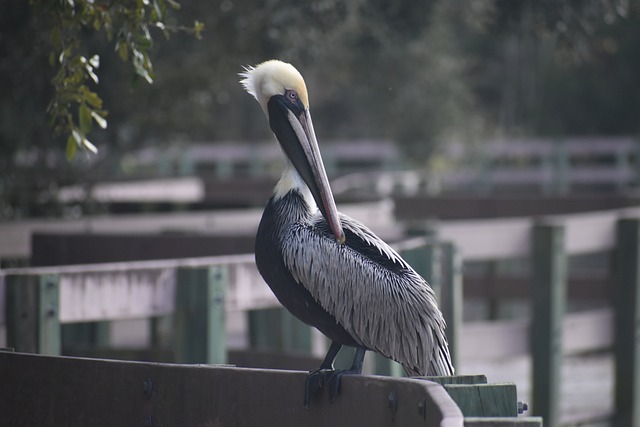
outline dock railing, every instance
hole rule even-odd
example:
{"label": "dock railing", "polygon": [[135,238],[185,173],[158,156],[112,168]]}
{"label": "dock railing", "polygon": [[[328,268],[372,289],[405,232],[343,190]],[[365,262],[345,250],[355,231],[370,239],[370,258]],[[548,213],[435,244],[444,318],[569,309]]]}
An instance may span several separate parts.
{"label": "dock railing", "polygon": [[[620,426],[640,425],[640,413],[634,402],[640,401],[640,319],[640,209],[633,209],[546,217],[472,221],[458,221],[438,224],[433,227],[433,238],[417,237],[399,244],[398,249],[438,290],[448,323],[449,338],[455,359],[468,354],[488,358],[532,354],[533,407],[536,415],[544,416],[547,426],[559,426],[560,380],[559,370],[562,355],[614,349],[615,358],[615,412],[607,415]],[[60,325],[65,323],[174,315],[177,361],[191,363],[226,363],[224,316],[225,310],[251,310],[278,306],[277,302],[257,273],[251,255],[75,266],[1,270],[1,274],[6,291],[5,311],[8,345],[20,351],[54,354],[60,353]],[[462,323],[462,261],[524,258],[531,260],[532,320]],[[615,298],[612,308],[565,314],[568,283],[567,258],[572,255],[610,251],[615,254],[614,276]],[[376,369],[393,373],[393,369],[381,363]]]}

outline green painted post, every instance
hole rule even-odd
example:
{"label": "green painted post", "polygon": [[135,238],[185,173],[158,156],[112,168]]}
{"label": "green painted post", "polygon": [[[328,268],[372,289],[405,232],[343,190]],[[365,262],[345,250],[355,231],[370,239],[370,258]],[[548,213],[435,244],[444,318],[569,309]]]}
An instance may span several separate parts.
{"label": "green painted post", "polygon": [[[615,162],[616,170],[620,176],[624,176],[627,169],[631,167],[630,157],[631,157],[630,153],[621,150],[616,153],[615,158]],[[620,179],[615,183],[617,191],[623,191],[632,183],[626,180]]]}
{"label": "green painted post", "polygon": [[59,275],[43,275],[39,277],[38,290],[38,352],[42,354],[53,355],[60,355],[61,349],[61,327],[59,319]]}
{"label": "green painted post", "polygon": [[32,353],[38,353],[38,337],[36,323],[37,316],[35,316],[37,304],[37,295],[35,287],[32,284],[36,277],[24,276],[8,276],[6,279],[6,317],[7,339],[7,346],[14,349],[19,352]]}
{"label": "green painted post", "polygon": [[567,263],[564,248],[564,229],[562,225],[546,224],[537,224],[533,226],[532,235],[533,309],[533,319],[531,331],[531,345],[533,356],[533,376],[532,380],[533,390],[532,394],[534,415],[542,416],[547,427],[559,427],[560,417],[560,371],[562,352],[562,321],[565,310],[567,279]]}
{"label": "green painted post", "polygon": [[617,286],[615,312],[615,359],[616,363],[615,386],[615,427],[636,427],[640,426],[640,369],[640,219],[620,219],[617,224],[617,269],[616,273]]}
{"label": "green painted post", "polygon": [[55,275],[33,276],[20,276],[7,276],[7,306],[6,310],[7,324],[7,345],[20,352],[39,353],[53,355],[59,355],[61,338],[59,318],[59,278]]}
{"label": "green painted post", "polygon": [[250,346],[252,349],[273,350],[281,348],[281,342],[278,315],[280,308],[274,309],[275,308],[267,309],[251,310],[247,313],[248,317]]}
{"label": "green painted post", "polygon": [[635,156],[633,156],[635,164],[634,163],[635,179],[632,183],[636,186],[640,185],[640,138],[636,137],[635,142],[635,148],[634,152]]}
{"label": "green painted post", "polygon": [[177,280],[178,286],[176,300],[176,311],[174,316],[176,331],[176,360],[181,363],[194,363],[225,364],[227,359],[225,321],[225,294],[228,281],[228,269],[225,265],[200,268],[179,268],[177,272]]}
{"label": "green painted post", "polygon": [[248,313],[249,319],[249,328],[250,344],[252,348],[263,349],[277,351],[289,351],[311,353],[311,328],[296,318],[284,308],[269,308],[271,309],[252,310]]}
{"label": "green painted post", "polygon": [[440,298],[442,279],[442,248],[440,244],[434,241],[429,241],[423,246],[412,249],[401,251],[400,255],[409,263],[416,272],[426,279],[436,295],[437,298]]}
{"label": "green painted post", "polygon": [[286,310],[282,309],[281,312],[282,347],[285,352],[291,351],[311,354],[311,331],[310,327],[298,319]]}
{"label": "green painted post", "polygon": [[460,253],[453,243],[442,243],[446,275],[445,273],[444,277],[439,304],[447,325],[446,332],[450,353],[454,367],[458,365],[459,336],[462,328],[463,296],[462,258]]}

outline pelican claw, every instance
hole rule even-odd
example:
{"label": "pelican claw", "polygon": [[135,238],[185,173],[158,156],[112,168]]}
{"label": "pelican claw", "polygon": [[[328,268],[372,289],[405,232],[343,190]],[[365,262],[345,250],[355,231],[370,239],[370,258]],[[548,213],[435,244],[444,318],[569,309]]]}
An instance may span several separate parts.
{"label": "pelican claw", "polygon": [[321,368],[309,372],[306,379],[305,384],[305,391],[304,404],[306,408],[309,408],[311,401],[319,389],[323,389],[327,382],[327,378],[331,378],[335,370],[331,369],[325,369]]}

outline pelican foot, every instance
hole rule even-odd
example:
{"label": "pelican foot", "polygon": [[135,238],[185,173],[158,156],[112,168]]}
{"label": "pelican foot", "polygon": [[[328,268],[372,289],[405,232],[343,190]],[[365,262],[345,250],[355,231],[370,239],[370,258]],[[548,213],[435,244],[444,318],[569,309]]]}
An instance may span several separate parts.
{"label": "pelican foot", "polygon": [[309,372],[306,379],[305,384],[305,391],[304,404],[306,408],[309,408],[312,398],[314,397],[318,390],[324,388],[327,381],[335,371],[334,369],[325,369],[321,368]]}
{"label": "pelican foot", "polygon": [[326,383],[328,390],[329,399],[330,403],[334,403],[340,390],[341,386],[341,380],[343,376],[348,375],[357,375],[361,374],[361,369],[356,369],[352,368],[347,370],[336,370],[329,374],[327,380],[326,378]]}

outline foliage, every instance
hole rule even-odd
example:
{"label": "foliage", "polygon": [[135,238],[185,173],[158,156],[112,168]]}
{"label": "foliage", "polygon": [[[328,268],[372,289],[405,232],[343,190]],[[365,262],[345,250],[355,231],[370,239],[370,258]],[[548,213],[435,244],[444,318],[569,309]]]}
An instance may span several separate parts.
{"label": "foliage", "polygon": [[[29,0],[5,0],[0,18],[0,80],[4,84],[0,96],[0,217],[64,213],[61,209],[44,209],[62,185],[108,178],[124,173],[127,156],[146,146],[170,146],[177,151],[187,141],[256,140],[271,138],[261,111],[239,86],[237,74],[242,67],[275,57],[292,63],[304,74],[310,92],[314,123],[319,139],[384,138],[399,142],[419,166],[449,140],[480,141],[492,136],[607,134],[637,133],[640,104],[640,5],[626,0],[501,0],[398,2],[355,0],[315,0],[304,2],[289,0],[217,0],[184,2],[176,14],[171,0]],[[87,138],[101,148],[98,156],[79,156],[66,163],[61,144],[68,140],[70,157],[78,148],[87,149]],[[197,22],[191,33],[206,24],[206,43],[194,43],[192,34],[178,30],[174,15],[184,22]],[[46,124],[47,104],[60,141]],[[109,128],[96,132],[105,118],[108,108]],[[170,34],[171,38],[154,44],[152,39]],[[47,66],[51,51],[54,67]]]}
{"label": "foliage", "polygon": [[[100,65],[100,57],[96,54],[86,54],[85,31],[104,32],[108,41],[113,43],[121,60],[131,62],[137,76],[149,83],[153,82],[154,74],[149,52],[153,45],[150,28],[158,28],[166,37],[177,28],[167,24],[170,9],[179,9],[179,4],[172,0],[138,0],[110,1],[88,0],[31,0],[32,7],[39,13],[45,15],[45,21],[51,25],[50,35],[51,51],[49,58],[50,65],[58,69],[52,81],[54,92],[48,110],[57,133],[67,135],[66,152],[68,160],[74,158],[78,147],[96,153],[98,149],[86,138],[95,123],[103,129],[107,127],[107,112],[103,107],[102,98],[88,86],[99,83],[97,71]],[[196,21],[191,31],[199,38],[204,27],[200,22]]]}

